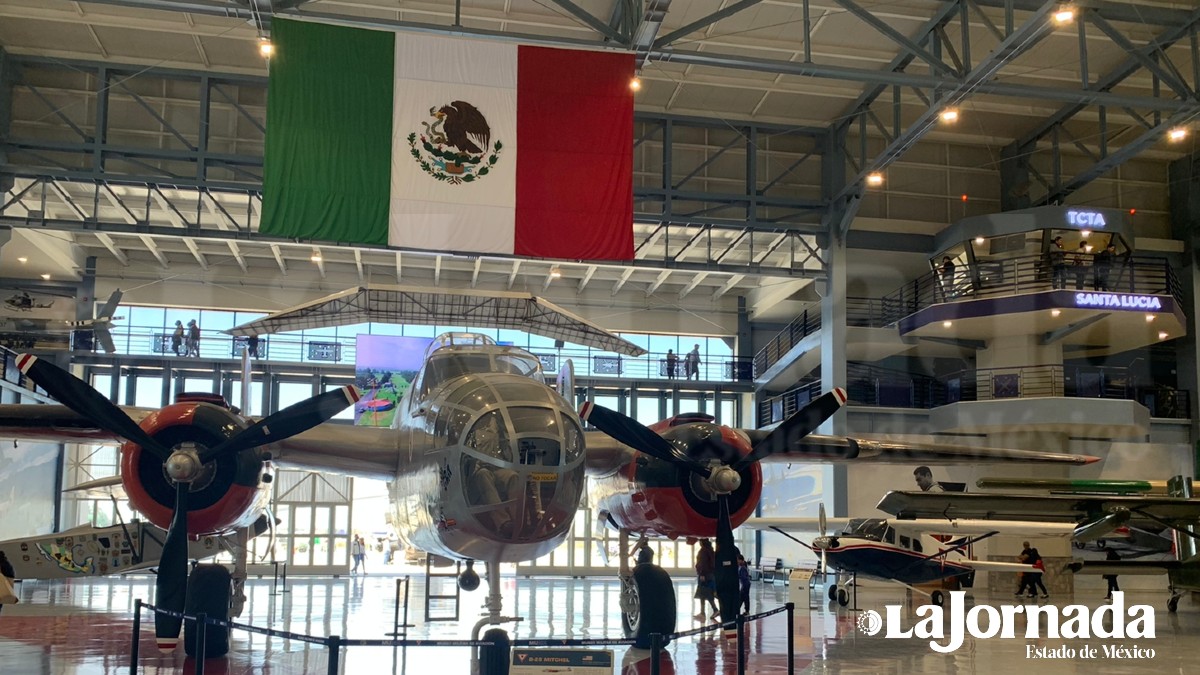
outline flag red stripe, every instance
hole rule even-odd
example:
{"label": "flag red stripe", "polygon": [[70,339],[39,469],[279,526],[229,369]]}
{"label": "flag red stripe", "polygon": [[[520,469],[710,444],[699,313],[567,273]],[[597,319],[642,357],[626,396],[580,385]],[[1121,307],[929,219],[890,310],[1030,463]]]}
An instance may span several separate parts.
{"label": "flag red stripe", "polygon": [[514,254],[553,258],[629,260],[633,257],[632,192],[633,93],[628,84],[634,74],[634,55],[521,46],[518,52],[517,105],[518,149]]}

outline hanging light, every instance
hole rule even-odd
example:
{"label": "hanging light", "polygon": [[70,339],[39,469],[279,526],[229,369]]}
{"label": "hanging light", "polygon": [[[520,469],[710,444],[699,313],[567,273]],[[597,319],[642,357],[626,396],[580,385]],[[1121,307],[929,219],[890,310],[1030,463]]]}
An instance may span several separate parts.
{"label": "hanging light", "polygon": [[1188,135],[1188,129],[1185,127],[1175,127],[1168,131],[1168,139],[1172,142],[1179,142],[1185,139]]}
{"label": "hanging light", "polygon": [[629,86],[632,91],[636,92],[640,90],[642,86],[642,83],[639,77],[635,75],[630,81]]}
{"label": "hanging light", "polygon": [[955,108],[947,108],[940,113],[940,120],[946,123],[955,123],[959,118],[959,111]]}
{"label": "hanging light", "polygon": [[261,56],[265,58],[269,58],[274,55],[275,48],[269,37],[265,36],[260,36],[258,39],[258,50]]}
{"label": "hanging light", "polygon": [[878,172],[873,172],[866,177],[866,181],[868,185],[875,187],[881,186],[883,184],[884,180],[883,174]]}
{"label": "hanging light", "polygon": [[1068,5],[1064,5],[1057,10],[1053,15],[1054,22],[1060,25],[1070,23],[1075,19],[1076,13],[1075,9]]}

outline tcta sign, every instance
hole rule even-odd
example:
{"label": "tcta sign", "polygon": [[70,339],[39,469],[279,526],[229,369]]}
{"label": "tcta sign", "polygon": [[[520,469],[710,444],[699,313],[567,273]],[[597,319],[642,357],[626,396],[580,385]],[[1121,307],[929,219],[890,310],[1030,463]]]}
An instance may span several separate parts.
{"label": "tcta sign", "polygon": [[1067,218],[1070,225],[1079,227],[1098,228],[1106,227],[1107,224],[1103,213],[1095,211],[1079,210],[1069,210],[1067,213]]}

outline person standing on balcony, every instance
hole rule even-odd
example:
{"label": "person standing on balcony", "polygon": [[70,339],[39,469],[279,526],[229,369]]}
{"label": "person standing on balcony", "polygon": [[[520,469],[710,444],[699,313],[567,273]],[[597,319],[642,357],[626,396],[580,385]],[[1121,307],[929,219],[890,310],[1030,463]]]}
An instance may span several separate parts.
{"label": "person standing on balcony", "polygon": [[666,365],[666,374],[668,379],[675,379],[678,361],[678,356],[670,349],[669,349],[665,359]]}
{"label": "person standing on balcony", "polygon": [[188,324],[187,349],[186,356],[200,357],[200,330],[195,319],[191,319]]}
{"label": "person standing on balcony", "polygon": [[1073,265],[1075,270],[1076,286],[1076,290],[1084,290],[1088,268],[1092,266],[1093,261],[1090,247],[1086,240],[1082,240],[1075,252],[1073,259]]}
{"label": "person standing on balcony", "polygon": [[1048,253],[1052,274],[1052,288],[1056,290],[1066,288],[1067,269],[1066,254],[1063,243],[1063,238],[1059,236],[1054,239]]}
{"label": "person standing on balcony", "polygon": [[1110,278],[1114,260],[1116,255],[1116,246],[1110,241],[1104,250],[1097,254],[1095,258],[1093,286],[1095,291],[1111,291]]}
{"label": "person standing on balcony", "polygon": [[186,352],[183,352],[184,336],[184,328],[181,321],[177,320],[175,323],[175,328],[171,340],[171,345],[173,353],[177,356],[184,356]]}
{"label": "person standing on balcony", "polygon": [[955,271],[957,267],[950,256],[944,256],[941,268],[942,283],[945,298],[950,299],[954,297]]}
{"label": "person standing on balcony", "polygon": [[685,362],[685,367],[686,379],[690,379],[694,376],[695,380],[699,380],[699,368],[701,364],[699,344],[695,344],[693,350],[686,355]]}

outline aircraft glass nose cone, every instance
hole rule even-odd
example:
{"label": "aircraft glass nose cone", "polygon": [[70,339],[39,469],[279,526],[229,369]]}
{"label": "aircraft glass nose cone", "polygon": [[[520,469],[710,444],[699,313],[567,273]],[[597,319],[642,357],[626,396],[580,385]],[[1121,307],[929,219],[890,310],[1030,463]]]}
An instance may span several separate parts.
{"label": "aircraft glass nose cone", "polygon": [[812,543],[813,548],[821,550],[826,550],[832,547],[832,537],[815,537]]}

